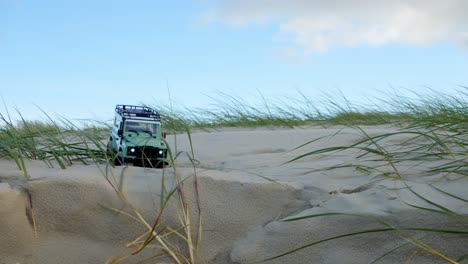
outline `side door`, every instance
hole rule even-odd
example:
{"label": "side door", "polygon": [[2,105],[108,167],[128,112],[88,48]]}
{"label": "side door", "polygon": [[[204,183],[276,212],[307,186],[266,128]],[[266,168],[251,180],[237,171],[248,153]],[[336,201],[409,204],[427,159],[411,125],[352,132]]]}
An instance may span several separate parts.
{"label": "side door", "polygon": [[117,132],[123,128],[123,124],[122,120],[118,117],[116,115],[114,122],[114,124],[112,130],[112,146],[113,150],[117,153],[118,152],[121,145],[122,137],[118,135],[120,134]]}

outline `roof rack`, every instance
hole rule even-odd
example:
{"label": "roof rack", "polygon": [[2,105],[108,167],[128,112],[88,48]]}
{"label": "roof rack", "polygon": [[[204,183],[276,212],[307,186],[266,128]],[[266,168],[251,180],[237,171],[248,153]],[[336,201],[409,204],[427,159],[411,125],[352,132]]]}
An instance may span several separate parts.
{"label": "roof rack", "polygon": [[125,119],[142,120],[146,120],[161,121],[161,118],[159,113],[151,108],[143,106],[125,105],[117,105],[115,109],[116,113],[120,115]]}

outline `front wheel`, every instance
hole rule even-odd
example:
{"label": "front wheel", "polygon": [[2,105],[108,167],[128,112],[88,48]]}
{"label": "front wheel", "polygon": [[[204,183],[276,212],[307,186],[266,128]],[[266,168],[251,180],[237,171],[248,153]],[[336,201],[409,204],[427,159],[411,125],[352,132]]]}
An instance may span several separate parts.
{"label": "front wheel", "polygon": [[112,148],[112,144],[110,140],[107,144],[106,149],[106,154],[109,156],[113,155],[114,152]]}
{"label": "front wheel", "polygon": [[118,152],[114,158],[113,163],[114,161],[114,166],[122,166],[123,164],[123,158],[121,152],[119,152],[119,154]]}

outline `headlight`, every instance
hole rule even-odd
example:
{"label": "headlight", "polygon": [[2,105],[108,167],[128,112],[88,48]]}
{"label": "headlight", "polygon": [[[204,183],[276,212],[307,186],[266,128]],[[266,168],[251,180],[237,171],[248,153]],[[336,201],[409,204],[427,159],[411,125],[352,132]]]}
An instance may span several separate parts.
{"label": "headlight", "polygon": [[131,148],[130,151],[132,153],[136,152],[135,151],[135,148]]}
{"label": "headlight", "polygon": [[159,154],[162,155],[163,154],[163,150],[159,150]]}

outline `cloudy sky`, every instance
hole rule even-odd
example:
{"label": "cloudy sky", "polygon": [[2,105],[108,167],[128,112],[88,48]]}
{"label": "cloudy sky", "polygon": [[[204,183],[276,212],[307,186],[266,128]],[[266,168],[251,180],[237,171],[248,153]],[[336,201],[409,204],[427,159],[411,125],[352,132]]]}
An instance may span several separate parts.
{"label": "cloudy sky", "polygon": [[295,97],[302,93],[317,101],[325,94],[342,93],[354,101],[380,95],[392,89],[399,91],[422,91],[426,87],[450,92],[456,90],[459,85],[468,85],[468,0],[327,0],[226,0],[122,1],[0,0],[0,96],[8,108],[18,108],[25,117],[32,119],[41,118],[38,107],[52,114],[59,114],[71,118],[91,118],[104,120],[111,118],[115,104],[168,104],[169,96],[176,104],[191,107],[207,107],[220,92],[231,94],[253,100],[261,94],[267,98]]}

